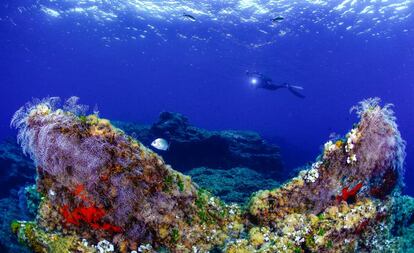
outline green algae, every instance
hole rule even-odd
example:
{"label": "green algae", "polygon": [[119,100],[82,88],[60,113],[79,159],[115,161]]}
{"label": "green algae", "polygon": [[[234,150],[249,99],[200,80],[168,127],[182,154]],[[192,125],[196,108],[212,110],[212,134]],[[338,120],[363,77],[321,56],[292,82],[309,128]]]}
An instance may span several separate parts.
{"label": "green algae", "polygon": [[45,231],[38,226],[35,221],[29,222],[13,221],[12,226],[11,224],[13,233],[17,235],[18,241],[27,245],[36,253],[53,252],[73,252],[75,251],[80,252],[91,253],[96,251],[94,248],[88,247],[80,243],[79,238],[75,235],[63,235],[59,233],[50,233]]}

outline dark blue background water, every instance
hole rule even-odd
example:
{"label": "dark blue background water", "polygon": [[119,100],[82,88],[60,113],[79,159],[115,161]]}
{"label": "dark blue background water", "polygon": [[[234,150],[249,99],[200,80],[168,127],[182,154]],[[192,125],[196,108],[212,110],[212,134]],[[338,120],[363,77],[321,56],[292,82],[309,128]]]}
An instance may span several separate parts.
{"label": "dark blue background water", "polygon": [[[64,98],[74,95],[79,96],[83,104],[98,105],[102,117],[151,124],[162,110],[184,113],[195,126],[211,129],[241,129],[258,131],[269,141],[280,145],[286,166],[292,169],[309,161],[313,161],[332,132],[343,134],[357,121],[355,115],[349,113],[349,108],[365,98],[378,96],[385,102],[394,104],[400,130],[407,143],[407,166],[406,181],[409,193],[414,195],[414,30],[414,20],[411,16],[401,24],[394,24],[395,34],[379,36],[360,35],[344,30],[330,30],[320,24],[306,23],[311,32],[298,32],[291,36],[278,37],[276,42],[264,47],[248,47],[247,43],[257,35],[257,27],[250,25],[240,29],[206,21],[171,23],[156,19],[151,20],[151,24],[164,31],[164,40],[150,33],[144,38],[130,39],[131,31],[128,26],[144,26],[148,23],[125,16],[118,21],[106,23],[104,27],[87,17],[52,19],[36,8],[20,12],[16,7],[29,5],[25,0],[1,5],[0,36],[0,132],[2,138],[15,134],[9,127],[10,118],[18,108],[33,97],[58,96]],[[252,89],[244,73],[247,69],[267,73],[276,82],[289,82],[305,87],[306,99],[300,100],[284,90],[273,92]],[[178,34],[190,34],[206,35],[207,40],[185,39]],[[228,39],[220,33],[211,33],[211,29],[231,31],[233,39]],[[293,17],[282,22],[296,22]],[[110,40],[104,38],[108,33],[112,36]],[[411,27],[408,31],[400,32],[407,27]]]}

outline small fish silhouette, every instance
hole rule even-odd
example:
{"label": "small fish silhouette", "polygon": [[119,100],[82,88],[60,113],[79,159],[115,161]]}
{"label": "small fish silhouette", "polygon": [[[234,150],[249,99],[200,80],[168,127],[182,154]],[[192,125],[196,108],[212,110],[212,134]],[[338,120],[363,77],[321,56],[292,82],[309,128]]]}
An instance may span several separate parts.
{"label": "small fish silhouette", "polygon": [[196,18],[193,16],[189,14],[184,13],[182,16],[187,19],[189,19],[193,21],[196,21]]}
{"label": "small fish silhouette", "polygon": [[272,18],[271,21],[274,22],[278,22],[284,20],[284,18],[280,16],[274,18]]}

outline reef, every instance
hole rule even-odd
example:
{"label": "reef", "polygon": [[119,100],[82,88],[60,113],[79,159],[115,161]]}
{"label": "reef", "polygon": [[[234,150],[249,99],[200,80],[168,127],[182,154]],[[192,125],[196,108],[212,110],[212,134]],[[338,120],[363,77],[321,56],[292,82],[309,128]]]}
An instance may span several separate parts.
{"label": "reef", "polygon": [[263,189],[272,189],[278,187],[280,183],[272,179],[266,178],[261,174],[248,168],[237,167],[225,170],[213,169],[205,167],[199,167],[191,170],[187,172],[187,175],[191,176],[192,180],[200,187],[207,190],[227,203],[235,203],[243,205],[253,193]]}
{"label": "reef", "polygon": [[0,184],[3,190],[0,193],[0,198],[7,197],[9,191],[17,186],[21,186],[27,184],[34,184],[35,167],[33,162],[30,158],[25,156],[19,146],[15,140],[6,140],[0,143]]}
{"label": "reef", "polygon": [[192,126],[186,117],[178,113],[165,112],[161,113],[157,122],[150,126],[142,126],[137,124],[122,122],[114,122],[114,125],[148,146],[155,138],[163,138],[169,141],[170,145],[168,152],[159,152],[163,159],[174,168],[182,172],[187,172],[192,169],[199,167],[207,167],[211,169],[228,169],[236,167],[246,167],[261,173],[267,177],[272,177],[280,180],[285,178],[286,174],[284,170],[280,155],[280,151],[278,147],[265,142],[257,133],[249,131],[237,131],[233,130],[219,131],[210,131]]}
{"label": "reef", "polygon": [[10,253],[19,252],[30,252],[18,243],[17,242],[10,232],[10,224],[13,219],[33,219],[37,210],[36,204],[31,201],[31,207],[26,205],[26,194],[27,192],[24,187],[35,183],[35,176],[36,172],[34,164],[32,160],[24,155],[19,145],[17,144],[15,139],[11,140],[10,139],[0,142],[0,183],[1,187],[0,198],[0,252]]}
{"label": "reef", "polygon": [[25,216],[21,209],[21,206],[19,206],[19,199],[17,191],[12,191],[12,195],[7,198],[0,199],[0,252],[11,253],[22,252],[20,253],[27,252],[31,252],[22,245],[18,244],[13,234],[11,233],[10,226],[13,220],[20,219],[32,219],[35,217],[29,217]]}
{"label": "reef", "polygon": [[84,107],[77,104],[77,98],[70,98],[62,108],[58,107],[56,97],[29,103],[16,112],[11,124],[19,130],[18,139],[23,149],[35,161],[37,173],[36,188],[42,198],[34,221],[14,221],[11,225],[12,230],[19,240],[36,252],[223,252],[231,253],[266,252],[403,252],[412,247],[414,200],[401,194],[404,172],[405,144],[400,135],[390,105],[380,107],[378,98],[361,102],[355,109],[360,120],[343,139],[329,140],[325,145],[323,152],[309,169],[301,171],[298,175],[279,187],[254,193],[246,206],[225,203],[219,198],[195,184],[190,177],[172,169],[160,156],[95,114],[85,116]]}

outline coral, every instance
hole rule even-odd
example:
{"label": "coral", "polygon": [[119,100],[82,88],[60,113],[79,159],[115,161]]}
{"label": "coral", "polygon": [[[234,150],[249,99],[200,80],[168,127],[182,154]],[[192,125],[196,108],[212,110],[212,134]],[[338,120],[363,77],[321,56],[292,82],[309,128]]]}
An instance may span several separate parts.
{"label": "coral", "polygon": [[37,224],[33,222],[18,222],[16,221],[12,223],[12,227],[13,233],[17,234],[20,242],[24,243],[30,247],[33,251],[37,253],[58,252],[73,252],[92,253],[96,252],[94,248],[86,246],[80,241],[79,241],[77,236],[73,235],[61,236],[60,234],[52,233],[48,233],[39,228]]}
{"label": "coral", "polygon": [[[311,169],[303,171],[296,177],[281,187],[272,191],[265,191],[257,193],[251,200],[249,208],[251,214],[262,224],[268,224],[274,220],[282,218],[292,212],[317,214],[334,203],[337,195],[339,200],[346,200],[357,193],[359,197],[376,197],[370,192],[373,188],[387,195],[400,188],[403,175],[403,162],[405,155],[405,145],[396,126],[393,115],[388,105],[382,108],[378,105],[378,100],[368,100],[361,103],[357,110],[361,120],[346,138],[352,138],[352,152],[359,160],[349,164],[350,151],[341,145],[338,149],[331,149],[332,144],[325,145],[329,149],[324,151],[323,159],[314,163]],[[309,180],[309,173],[316,174],[316,168],[318,177],[313,180]],[[356,185],[349,192],[348,190],[349,185]],[[389,180],[389,173],[396,180]]]}
{"label": "coral", "polygon": [[[108,120],[101,119],[95,114],[87,116],[72,102],[77,99],[71,99],[69,103],[71,111],[60,110],[53,99],[29,105],[18,111],[12,122],[19,129],[19,138],[24,150],[29,153],[36,163],[38,176],[37,186],[41,199],[36,222],[17,221],[12,223],[12,229],[19,239],[36,252],[194,252],[211,252],[217,248],[228,253],[259,252],[378,252],[404,250],[410,247],[414,206],[411,198],[401,196],[405,143],[401,140],[390,106],[380,107],[376,99],[362,102],[356,109],[361,121],[343,139],[327,142],[322,156],[308,169],[276,189],[259,191],[253,194],[246,210],[236,204],[227,204],[194,183],[191,178],[172,169],[162,158],[139,142],[112,126]],[[167,124],[167,129],[183,122],[178,120]]]}
{"label": "coral", "polygon": [[114,251],[114,247],[111,243],[106,240],[102,240],[104,241],[100,241],[97,245],[96,248],[98,249],[99,253],[103,253],[112,252]]}
{"label": "coral", "polygon": [[106,238],[114,243],[117,247],[132,250],[137,241],[148,242],[155,247],[180,248],[191,248],[191,241],[199,241],[199,249],[209,249],[212,245],[223,243],[228,236],[221,231],[221,227],[232,222],[236,222],[236,216],[228,214],[232,209],[210,194],[197,188],[188,177],[171,169],[158,155],[112,126],[107,120],[99,119],[96,115],[82,116],[55,108],[56,104],[48,101],[43,101],[39,104],[30,104],[19,111],[13,120],[13,125],[19,128],[19,140],[23,147],[36,162],[38,174],[37,186],[43,197],[39,212],[39,225],[50,230],[60,231],[63,235],[72,234],[82,234],[96,244],[99,238]]}
{"label": "coral", "polygon": [[71,224],[79,227],[82,222],[83,222],[89,225],[93,229],[110,231],[115,232],[121,232],[122,230],[120,227],[112,225],[108,223],[103,223],[101,220],[106,214],[104,209],[93,206],[89,207],[80,206],[75,208],[70,212],[68,205],[64,205],[60,210],[60,212],[64,219],[67,224]]}
{"label": "coral", "polygon": [[357,196],[356,195],[362,187],[362,183],[360,182],[359,182],[350,190],[349,191],[349,187],[344,187],[341,192],[342,192],[341,195],[337,196],[336,198],[339,202],[342,201],[348,201],[349,199],[353,199]]}

